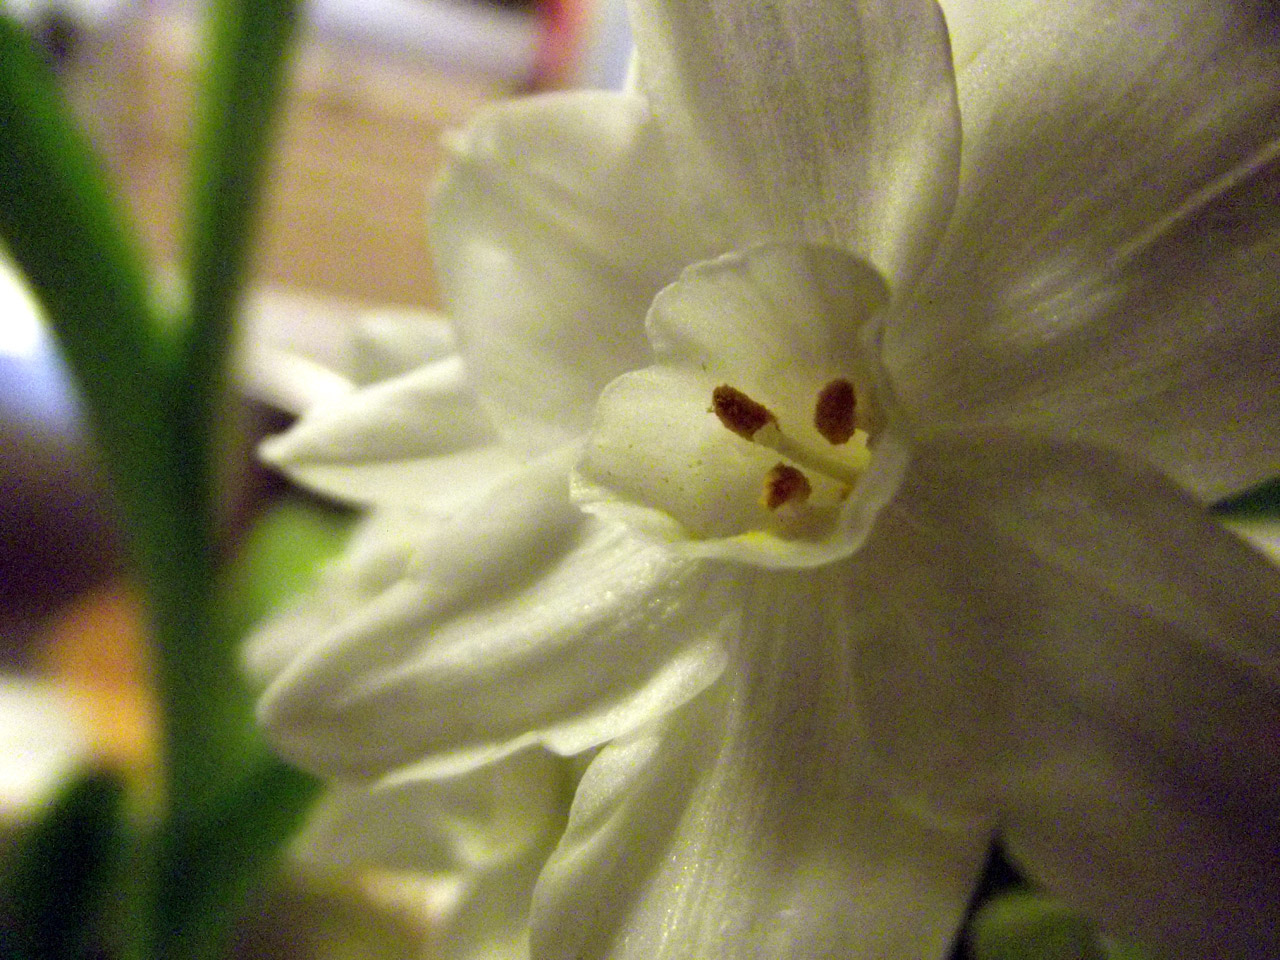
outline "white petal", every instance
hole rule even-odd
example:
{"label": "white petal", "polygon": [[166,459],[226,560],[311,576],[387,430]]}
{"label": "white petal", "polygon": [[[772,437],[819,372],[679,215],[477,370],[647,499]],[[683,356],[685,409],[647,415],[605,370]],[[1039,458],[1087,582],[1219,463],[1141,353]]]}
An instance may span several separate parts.
{"label": "white petal", "polygon": [[315,585],[282,611],[258,625],[242,645],[242,659],[247,672],[258,687],[266,687],[295,662],[308,655],[314,645],[356,611],[370,603],[404,577],[421,543],[429,542],[440,524],[440,518],[403,509],[380,509],[367,514],[350,537],[341,555],[324,569]]}
{"label": "white petal", "polygon": [[947,25],[956,72],[961,76],[974,59],[987,45],[1016,27],[1018,21],[1044,8],[1044,0],[955,0],[939,0]]}
{"label": "white petal", "polygon": [[417,309],[382,308],[362,315],[356,323],[351,338],[351,377],[359,384],[368,385],[409,373],[417,367],[443,360],[457,354],[456,336],[452,324],[441,315]]}
{"label": "white petal", "polygon": [[562,783],[555,814],[536,838],[508,860],[473,872],[460,889],[459,901],[438,932],[432,956],[445,960],[526,960],[530,957],[529,934],[531,900],[539,875],[562,833],[571,796],[568,783]]}
{"label": "white petal", "polygon": [[554,837],[544,837],[543,845],[531,847],[517,861],[475,873],[459,889],[459,901],[436,932],[431,949],[427,955],[438,960],[529,960],[529,914],[531,897],[540,872],[554,844]]}
{"label": "white petal", "polygon": [[783,428],[814,442],[822,441],[811,423],[817,391],[833,378],[861,375],[864,367],[857,341],[871,317],[888,303],[888,289],[874,269],[836,248],[777,243],[758,246],[690,267],[654,301],[646,325],[659,363],[699,371],[715,383],[728,382],[774,409],[780,415],[791,414]]}
{"label": "white petal", "polygon": [[461,776],[385,786],[339,784],[331,787],[320,799],[290,851],[292,857],[326,868],[408,871],[424,888],[448,891],[432,906],[430,956],[445,960],[527,960],[530,899],[537,876],[563,830],[573,777],[566,761],[540,751],[525,751]]}
{"label": "white petal", "polygon": [[462,776],[383,787],[338,783],[325,792],[290,849],[295,857],[325,865],[358,868],[372,867],[423,874],[465,874],[510,863],[530,847],[545,845],[545,835],[561,824],[565,776],[564,761],[539,751],[526,751]]}
{"label": "white petal", "polygon": [[344,376],[301,354],[266,346],[254,345],[237,364],[237,375],[248,396],[276,410],[298,415],[315,406],[329,403],[347,396],[355,385]]}
{"label": "white petal", "polygon": [[1196,502],[1149,469],[1084,445],[983,436],[922,446],[862,553],[851,588],[864,630],[856,669],[867,680],[867,713],[888,779],[933,800],[991,808],[1028,873],[1121,936],[1150,941],[1181,957],[1275,956],[1280,949],[1273,913],[1280,888],[1280,669],[1280,571],[1203,512]]}
{"label": "white petal", "polygon": [[290,430],[261,444],[260,456],[301,485],[320,493],[359,505],[394,506],[445,513],[478,494],[512,468],[524,464],[530,457],[528,450],[497,443],[497,434],[474,394],[459,357],[455,356],[430,363],[392,380],[380,382],[309,410]]}
{"label": "white petal", "polygon": [[[775,685],[776,698],[723,687],[705,694],[666,723],[603,750],[580,785],[566,833],[534,893],[533,940],[536,955],[548,958],[721,958],[940,958],[946,955],[987,852],[988,830],[976,821],[946,825],[922,820],[877,791],[856,744],[856,712],[846,698],[835,716],[812,707],[826,696],[848,696],[847,677],[816,676],[811,664],[823,660],[820,637],[787,632],[774,637],[806,665]],[[782,615],[765,619],[789,632],[795,625],[789,615],[799,613],[801,631],[815,621],[794,608],[795,596],[773,593]]]}
{"label": "white petal", "polygon": [[[54,686],[51,682],[6,675],[0,679],[0,794],[0,813],[4,842],[11,844],[30,827],[39,822],[51,803],[68,784],[98,762],[83,713],[84,707],[73,700],[68,690]],[[0,282],[6,281],[4,265],[0,265]]]}
{"label": "white petal", "polygon": [[1094,1],[1044,5],[994,42],[959,76],[966,142],[960,195],[951,227],[927,283],[899,311],[886,334],[886,360],[905,402],[931,423],[1034,425],[1124,448],[1156,463],[1205,500],[1223,497],[1274,475],[1280,465],[1280,351],[1280,291],[1275,268],[1280,246],[1280,35],[1274,10],[1260,3]]}
{"label": "white petal", "polygon": [[422,366],[405,375],[369,386],[356,394],[319,407],[284,437],[271,441],[264,452],[282,466],[313,460],[348,462],[389,459],[426,452],[440,455],[494,441],[496,436],[469,385],[464,365],[457,355]]}
{"label": "white petal", "polygon": [[722,639],[736,621],[728,587],[710,567],[673,558],[656,547],[642,545],[616,525],[585,517],[568,501],[567,467],[576,451],[568,450],[541,461],[492,492],[483,502],[432,531],[399,577],[323,631],[272,683],[259,704],[259,715],[280,750],[301,765],[341,777],[392,776],[399,779],[458,772],[537,743],[564,754],[583,751],[683,702],[713,680],[723,666]]}
{"label": "white petal", "polygon": [[675,544],[685,540],[741,536],[768,523],[768,513],[757,503],[766,474],[778,461],[778,455],[733,436],[708,410],[715,381],[690,370],[661,366],[627,374],[610,384],[597,403],[596,420],[586,452],[574,476],[574,498],[591,512],[629,522],[658,540]]}
{"label": "white petal", "polygon": [[750,235],[733,225],[742,240],[791,239],[849,245],[889,276],[892,287],[907,283],[924,261],[945,224],[954,194],[959,146],[959,125],[945,24],[933,0],[881,0],[852,4],[838,0],[798,3],[764,0],[745,4],[669,0],[630,6],[643,84],[663,125],[688,190],[709,193],[708,216],[729,224],[752,223]]}
{"label": "white petal", "polygon": [[[352,388],[348,331],[356,321],[359,311],[352,303],[281,288],[267,287],[254,291],[245,308],[244,322],[239,332],[235,365],[239,385],[248,395],[284,411],[297,415],[316,403],[342,396]],[[177,284],[176,275],[164,277],[169,287]]]}
{"label": "white petal", "polygon": [[533,457],[528,450],[507,444],[489,444],[450,454],[350,464],[339,462],[312,462],[291,471],[294,481],[322,495],[352,504],[380,509],[420,510],[437,518],[448,517],[471,505],[513,474],[527,466]]}
{"label": "white petal", "polygon": [[1276,563],[1280,565],[1280,518],[1272,517],[1252,517],[1250,518],[1225,518],[1224,523],[1227,527],[1248,540]]}
{"label": "white petal", "polygon": [[782,459],[779,453],[733,434],[710,409],[715,387],[728,384],[769,408],[785,435],[807,450],[839,461],[836,468],[853,474],[865,468],[865,451],[836,449],[814,426],[815,403],[822,388],[836,378],[874,385],[878,375],[866,363],[858,341],[871,318],[889,299],[884,283],[870,267],[837,249],[771,243],[694,266],[656,298],[647,322],[658,365],[620,377],[601,396],[590,438],[575,477],[575,498],[589,510],[630,523],[690,555],[732,558],[770,565],[814,565],[852,552],[891,485],[896,461],[894,439],[886,437],[877,449],[877,463],[853,496],[847,496],[851,482],[799,462],[816,494],[800,516],[778,516],[759,504],[767,473]]}
{"label": "white petal", "polygon": [[416,308],[390,309],[361,314],[350,304],[268,289],[254,298],[245,335],[239,373],[242,386],[252,396],[276,408],[296,415],[344,396],[355,387],[398,376],[424,364],[445,359],[458,353],[451,325],[440,315]]}
{"label": "white petal", "polygon": [[644,100],[636,95],[584,92],[525,100],[490,109],[450,145],[451,159],[434,199],[431,238],[450,312],[462,336],[467,357],[484,395],[499,413],[499,427],[512,436],[548,431],[562,441],[584,427],[592,404],[604,384],[626,370],[645,364],[648,354],[641,323],[652,297],[686,264],[723,251],[725,243],[705,236],[700,221],[687,213],[667,173],[668,165]]}

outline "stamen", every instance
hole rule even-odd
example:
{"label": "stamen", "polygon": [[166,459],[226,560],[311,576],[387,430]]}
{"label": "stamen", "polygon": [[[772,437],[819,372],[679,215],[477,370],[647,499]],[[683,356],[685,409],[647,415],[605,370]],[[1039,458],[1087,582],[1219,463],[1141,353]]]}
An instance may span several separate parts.
{"label": "stamen", "polygon": [[766,476],[760,502],[767,510],[774,511],[786,504],[802,504],[807,501],[812,491],[811,485],[803,472],[796,468],[779,462],[772,468]]}
{"label": "stamen", "polygon": [[783,433],[776,417],[769,409],[734,387],[722,385],[713,389],[711,410],[725,427],[742,438],[771,450],[801,465],[853,486],[858,482],[860,470],[841,458],[797,443]]}
{"label": "stamen", "polygon": [[814,424],[818,432],[829,442],[834,445],[846,444],[853,437],[856,427],[856,397],[853,385],[848,380],[836,379],[825,385],[818,394],[814,416]]}
{"label": "stamen", "polygon": [[713,390],[711,411],[715,413],[720,422],[731,431],[747,440],[752,440],[757,432],[767,425],[777,423],[776,417],[769,409],[735,388],[728,385],[720,385]]}

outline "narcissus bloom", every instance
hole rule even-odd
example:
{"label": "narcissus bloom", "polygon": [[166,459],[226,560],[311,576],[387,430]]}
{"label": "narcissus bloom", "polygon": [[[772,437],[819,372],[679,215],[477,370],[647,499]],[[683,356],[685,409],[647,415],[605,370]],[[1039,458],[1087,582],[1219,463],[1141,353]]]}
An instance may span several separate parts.
{"label": "narcissus bloom", "polygon": [[319,411],[272,451],[304,483],[373,505],[401,546],[352,555],[324,589],[354,601],[310,607],[308,638],[278,660],[261,712],[283,750],[329,775],[397,778],[454,774],[536,744],[566,754],[609,742],[581,783],[569,825],[535,895],[533,943],[536,957],[939,957],[946,953],[995,834],[1033,877],[1123,934],[1190,956],[1277,956],[1280,838],[1280,575],[1265,557],[1211,519],[1204,505],[1274,475],[1280,465],[1280,203],[1280,33],[1267,3],[1077,2],[1002,6],[985,33],[981,4],[947,4],[959,31],[953,48],[939,7],[925,0],[635,3],[640,93],[562,96],[493,110],[460,139],[437,205],[435,242],[466,365],[450,358]]}
{"label": "narcissus bloom", "polygon": [[538,751],[528,751],[455,777],[373,785],[334,783],[320,799],[290,851],[294,860],[324,873],[338,870],[364,879],[365,886],[394,898],[423,930],[419,947],[444,960],[518,960],[528,956],[530,895],[543,864],[560,836],[575,774],[569,761]]}

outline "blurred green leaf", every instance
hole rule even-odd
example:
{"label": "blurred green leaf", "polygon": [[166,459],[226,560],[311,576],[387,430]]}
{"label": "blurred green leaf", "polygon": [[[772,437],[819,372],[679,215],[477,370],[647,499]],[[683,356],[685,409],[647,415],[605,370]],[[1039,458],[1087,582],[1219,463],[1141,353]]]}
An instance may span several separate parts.
{"label": "blurred green leaf", "polygon": [[974,916],[969,933],[973,956],[978,960],[1107,960],[1093,925],[1057,902],[1026,891],[1003,894],[986,903]]}
{"label": "blurred green leaf", "polygon": [[185,309],[179,309],[177,376],[166,406],[169,461],[166,478],[178,525],[170,541],[183,554],[153,574],[157,604],[157,669],[168,745],[169,802],[184,818],[241,771],[245,751],[254,740],[251,699],[239,676],[238,639],[222,630],[217,594],[219,546],[214,543],[223,460],[228,450],[222,431],[227,423],[228,355],[253,241],[253,224],[264,179],[265,163],[283,91],[287,57],[298,19],[298,0],[220,0],[210,9],[204,77],[197,99],[196,135],[187,227],[188,266]]}
{"label": "blurred green leaf", "polygon": [[[132,960],[214,958],[247,892],[275,860],[309,806],[317,784],[268,756],[253,723],[251,697],[239,673],[237,639],[217,630],[219,550],[214,538],[228,350],[251,248],[253,220],[299,6],[296,0],[222,0],[215,6],[206,82],[202,89],[188,237],[187,305],[173,318],[160,318],[149,297],[146,274],[92,151],[61,99],[53,77],[16,22],[0,17],[0,236],[42,300],[80,389],[121,500],[146,595],[163,723],[167,810],[135,850],[136,868],[119,873],[122,789],[106,775],[87,778],[64,797],[20,851],[8,878],[5,956],[25,960],[101,956],[106,948]],[[116,945],[105,942],[107,899],[114,903]]]}
{"label": "blurred green leaf", "polygon": [[1231,518],[1246,519],[1261,517],[1280,517],[1280,478],[1262,484],[1250,490],[1221,502],[1215,506],[1215,512]]}
{"label": "blurred green leaf", "polygon": [[164,859],[160,875],[157,933],[160,960],[202,960],[221,956],[233,922],[239,917],[251,894],[262,884],[283,853],[283,842],[295,833],[320,790],[321,782],[261,752],[240,780],[195,817],[173,821],[163,844]]}
{"label": "blurred green leaf", "polygon": [[3,938],[3,956],[8,960],[91,960],[109,954],[119,955],[114,922],[119,874],[128,842],[124,819],[125,788],[117,776],[104,772],[89,772],[68,786],[52,803],[43,819],[24,836],[9,865],[0,892],[0,934]]}
{"label": "blurred green leaf", "polygon": [[250,530],[230,575],[222,607],[228,619],[229,629],[237,636],[243,636],[257,623],[310,585],[325,562],[340,553],[347,541],[356,518],[351,511],[327,505],[308,497],[289,495],[268,508]]}
{"label": "blurred green leaf", "polygon": [[1143,948],[1133,944],[1116,942],[1104,937],[1106,952],[1108,960],[1155,960],[1155,955]]}
{"label": "blurred green leaf", "polygon": [[1115,943],[1103,937],[1094,923],[1061,902],[1026,889],[1003,892],[979,906],[970,922],[967,933],[970,955],[975,960],[1151,960],[1150,955],[1135,946]]}

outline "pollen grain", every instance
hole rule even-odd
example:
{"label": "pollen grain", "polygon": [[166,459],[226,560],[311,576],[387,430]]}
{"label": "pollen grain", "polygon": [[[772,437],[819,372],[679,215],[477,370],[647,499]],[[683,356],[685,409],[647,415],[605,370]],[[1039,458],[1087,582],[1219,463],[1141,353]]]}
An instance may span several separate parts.
{"label": "pollen grain", "polygon": [[757,432],[768,425],[777,423],[776,417],[767,407],[751,398],[741,391],[729,385],[720,385],[713,389],[711,410],[726,428],[747,440],[752,440]]}
{"label": "pollen grain", "polygon": [[856,394],[853,386],[848,380],[837,379],[829,382],[820,391],[817,398],[814,415],[814,424],[818,432],[829,442],[834,445],[846,444],[853,437],[856,427]]}
{"label": "pollen grain", "polygon": [[760,502],[767,510],[774,511],[786,504],[802,504],[807,501],[812,491],[809,481],[801,470],[786,464],[777,463],[766,476]]}

